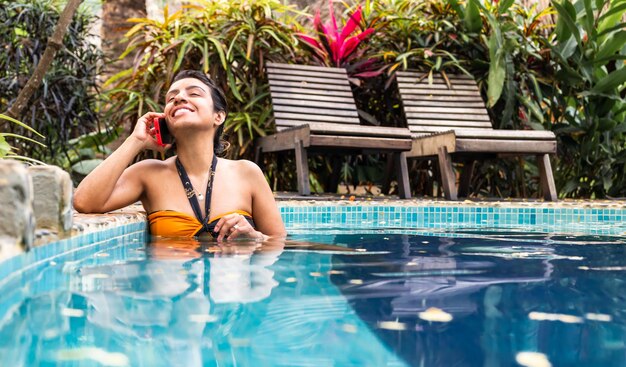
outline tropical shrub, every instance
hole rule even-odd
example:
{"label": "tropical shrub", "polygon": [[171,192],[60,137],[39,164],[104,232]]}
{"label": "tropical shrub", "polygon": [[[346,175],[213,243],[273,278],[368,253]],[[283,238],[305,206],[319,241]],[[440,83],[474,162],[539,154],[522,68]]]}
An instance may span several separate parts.
{"label": "tropical shrub", "polygon": [[[41,163],[37,161],[19,154],[16,148],[10,145],[5,138],[15,139],[29,143],[44,146],[41,142],[24,136],[19,134],[3,132],[5,133],[0,133],[0,159],[9,158]],[[40,138],[44,138],[42,135],[27,125],[4,114],[0,114],[0,120],[5,120],[22,128],[36,135]]]}
{"label": "tropical shrub", "polygon": [[[15,140],[14,147],[22,155],[46,162],[68,167],[80,158],[80,153],[68,142],[72,139],[101,128],[97,108],[97,84],[98,66],[102,59],[99,51],[89,40],[90,23],[95,19],[83,9],[79,9],[63,41],[63,46],[57,54],[44,79],[41,86],[31,99],[29,106],[17,119],[43,134],[45,146],[30,143],[22,139]],[[32,73],[45,49],[47,40],[52,33],[61,11],[55,6],[55,2],[31,0],[19,2],[0,0],[0,42],[3,46],[3,51],[0,55],[0,110],[5,111],[13,101]],[[5,123],[3,131],[24,136],[32,136],[33,132],[22,125]]]}
{"label": "tropical shrub", "polygon": [[626,196],[626,102],[625,98],[626,72],[624,65],[626,58],[626,23],[622,22],[626,8],[626,1],[612,1],[564,0],[552,4],[559,13],[555,31],[551,36],[550,63],[554,77],[544,93],[545,116],[554,126],[554,131],[559,135],[559,160],[556,179],[562,195],[570,197],[586,197],[597,198]]}
{"label": "tropical shrub", "polygon": [[136,25],[126,34],[130,44],[121,58],[134,51],[138,51],[140,56],[132,67],[113,76],[106,82],[110,105],[108,117],[121,123],[132,124],[140,116],[150,110],[159,111],[163,109],[163,99],[172,78],[179,71],[185,69],[200,69],[209,74],[226,93],[230,111],[224,131],[237,149],[229,149],[228,154],[232,157],[253,157],[252,144],[256,136],[262,136],[273,127],[268,88],[263,68],[268,61],[285,62],[297,58],[294,46],[297,42],[293,34],[300,30],[296,10],[276,0],[249,1],[237,0],[228,2],[203,1],[193,5],[185,6],[183,10],[169,14],[166,7],[163,21],[148,19],[131,19]]}

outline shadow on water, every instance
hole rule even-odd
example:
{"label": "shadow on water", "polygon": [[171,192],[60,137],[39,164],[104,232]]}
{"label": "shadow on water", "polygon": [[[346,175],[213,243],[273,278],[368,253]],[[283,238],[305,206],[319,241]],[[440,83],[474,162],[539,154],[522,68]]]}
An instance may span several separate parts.
{"label": "shadow on water", "polygon": [[366,257],[333,255],[333,282],[347,298],[358,315],[384,343],[411,366],[545,366],[546,359],[556,366],[623,366],[626,362],[624,342],[626,334],[623,302],[626,297],[626,242],[623,238],[560,236],[533,234],[508,234],[495,232],[474,238],[450,238],[404,235],[337,235],[333,240],[350,246],[389,253]]}

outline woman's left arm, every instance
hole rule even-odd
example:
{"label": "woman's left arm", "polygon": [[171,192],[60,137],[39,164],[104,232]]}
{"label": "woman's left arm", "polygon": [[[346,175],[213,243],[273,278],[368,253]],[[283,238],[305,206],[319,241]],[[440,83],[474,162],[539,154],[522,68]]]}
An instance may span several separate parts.
{"label": "woman's left arm", "polygon": [[272,192],[261,169],[253,162],[243,160],[238,162],[241,166],[241,172],[249,186],[252,201],[251,206],[251,212],[256,228],[256,232],[250,228],[246,228],[250,225],[239,215],[227,216],[223,217],[216,225],[215,231],[219,233],[217,240],[240,238],[247,238],[254,237],[266,239],[269,237],[286,237],[286,231]]}

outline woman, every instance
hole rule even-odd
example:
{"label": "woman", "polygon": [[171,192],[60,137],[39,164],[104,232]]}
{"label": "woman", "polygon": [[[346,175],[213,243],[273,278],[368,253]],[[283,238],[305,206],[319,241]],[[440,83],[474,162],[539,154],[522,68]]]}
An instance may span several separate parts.
{"label": "woman", "polygon": [[[172,237],[191,237],[213,235],[219,241],[240,238],[264,239],[285,236],[286,232],[272,193],[260,168],[252,162],[243,160],[234,161],[216,157],[222,150],[221,134],[227,114],[227,106],[223,92],[203,73],[195,71],[181,71],[175,78],[166,96],[166,105],[163,113],[148,112],[138,120],[133,132],[118,149],[83,180],[74,193],[74,208],[80,212],[91,213],[102,213],[120,208],[140,200],[147,213],[152,235]],[[176,156],[163,161],[148,159],[129,166],[137,154],[146,149],[164,151],[171,146],[160,147],[155,140],[154,118],[166,117],[169,130],[176,140]]]}

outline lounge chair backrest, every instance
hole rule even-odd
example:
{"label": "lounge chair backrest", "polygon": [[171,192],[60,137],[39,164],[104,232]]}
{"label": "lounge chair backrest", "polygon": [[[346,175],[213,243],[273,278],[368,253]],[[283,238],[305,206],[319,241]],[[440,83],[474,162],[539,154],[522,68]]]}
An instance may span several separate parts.
{"label": "lounge chair backrest", "polygon": [[447,74],[451,87],[450,89],[441,75],[433,75],[433,84],[429,84],[426,73],[402,71],[396,73],[400,93],[408,126],[413,134],[423,134],[447,131],[455,129],[493,129],[488,113],[475,80],[468,76],[457,74]]}
{"label": "lounge chair backrest", "polygon": [[360,123],[353,95],[346,71],[342,68],[336,68],[286,64],[268,63],[266,70],[268,76],[277,132],[292,127],[312,123],[331,123],[356,125]]}

